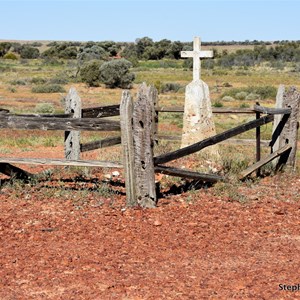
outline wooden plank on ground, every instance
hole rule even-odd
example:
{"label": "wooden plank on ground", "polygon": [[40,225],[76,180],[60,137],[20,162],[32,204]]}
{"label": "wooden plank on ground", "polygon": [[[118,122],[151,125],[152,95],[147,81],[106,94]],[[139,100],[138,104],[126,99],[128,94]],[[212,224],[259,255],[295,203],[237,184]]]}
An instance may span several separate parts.
{"label": "wooden plank on ground", "polygon": [[228,130],[224,132],[196,143],[192,145],[185,147],[169,153],[163,154],[154,158],[155,165],[164,163],[180,158],[199,151],[207,147],[218,143],[226,140],[232,137],[237,135],[268,123],[273,121],[274,117],[273,115],[268,115],[261,118],[257,119],[236,127]]}
{"label": "wooden plank on ground", "polygon": [[1,162],[0,165],[0,172],[8,176],[18,179],[26,180],[34,178],[34,175],[28,172],[10,164]]}
{"label": "wooden plank on ground", "polygon": [[266,158],[262,159],[245,170],[240,173],[239,179],[242,179],[246,177],[259,168],[265,165],[269,162],[285,153],[291,149],[293,147],[289,144],[288,144],[274,152],[268,156]]}
{"label": "wooden plank on ground", "polygon": [[106,147],[108,147],[122,143],[121,142],[121,136],[117,136],[119,137],[111,137],[100,140],[82,144],[80,144],[80,151],[83,152],[90,151]]}
{"label": "wooden plank on ground", "polygon": [[5,115],[0,114],[0,128],[21,129],[29,130],[30,129],[38,130],[60,130],[69,131],[73,130],[86,131],[120,131],[120,123],[116,121],[99,119],[91,118],[80,119],[66,118],[55,118],[45,117],[41,118],[33,117],[28,117],[9,115],[5,114]]}
{"label": "wooden plank on ground", "polygon": [[211,182],[213,183],[225,179],[221,176],[213,174],[208,174],[196,172],[188,170],[170,167],[166,166],[158,165],[159,166],[155,166],[155,171],[156,173],[160,173],[168,175],[181,177],[194,179],[203,181],[207,182]]}
{"label": "wooden plank on ground", "polygon": [[4,157],[6,158],[0,158],[0,163],[7,163],[22,164],[43,165],[69,166],[76,166],[93,167],[114,168],[123,168],[123,167],[120,163],[116,162],[104,161],[82,160],[76,160],[58,159],[54,159],[32,158],[10,158]]}

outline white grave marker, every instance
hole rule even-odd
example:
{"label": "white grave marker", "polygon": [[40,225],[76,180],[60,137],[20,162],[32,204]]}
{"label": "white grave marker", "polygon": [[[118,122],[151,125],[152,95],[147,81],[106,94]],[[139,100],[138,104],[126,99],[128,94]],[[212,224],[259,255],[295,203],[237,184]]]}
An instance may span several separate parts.
{"label": "white grave marker", "polygon": [[[210,98],[208,85],[200,79],[201,69],[201,58],[213,58],[213,51],[201,51],[200,37],[194,37],[193,51],[181,51],[181,57],[193,57],[193,81],[186,86],[185,97],[185,104],[183,122],[183,130],[181,147],[185,147],[217,134],[216,133],[214,122],[212,116],[212,111]],[[213,145],[200,152],[203,153],[210,159],[215,160],[219,160],[218,145]]]}

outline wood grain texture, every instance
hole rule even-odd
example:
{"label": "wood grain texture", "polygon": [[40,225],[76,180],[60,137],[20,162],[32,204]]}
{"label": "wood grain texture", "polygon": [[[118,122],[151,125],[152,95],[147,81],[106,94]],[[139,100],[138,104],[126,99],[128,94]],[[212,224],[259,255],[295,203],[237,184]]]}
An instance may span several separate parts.
{"label": "wood grain texture", "polygon": [[0,163],[10,163],[23,164],[42,165],[46,165],[67,166],[76,166],[93,167],[114,168],[123,168],[123,165],[117,162],[103,161],[81,160],[77,160],[57,159],[53,159],[33,158],[0,158]]}
{"label": "wood grain texture", "polygon": [[155,157],[154,160],[155,165],[164,163],[180,158],[199,151],[211,145],[217,144],[230,138],[237,135],[268,123],[273,121],[274,117],[273,115],[268,115],[257,120],[252,121],[228,130],[224,132],[198,142],[194,144],[177,150],[172,152]]}
{"label": "wood grain texture", "polygon": [[135,155],[134,162],[136,178],[136,193],[139,206],[148,208],[155,207],[157,201],[156,194],[154,168],[153,156],[155,117],[154,105],[155,101],[154,97],[157,97],[157,93],[154,87],[147,87],[146,84],[142,84],[139,89],[138,94],[138,100],[134,103],[133,120],[134,152]]}
{"label": "wood grain texture", "polygon": [[[80,158],[80,131],[66,131],[65,134],[64,144],[65,152],[65,157],[66,159],[77,160]],[[81,118],[81,106],[82,108],[81,99],[75,89],[76,88],[71,88],[68,94],[65,99],[65,113],[68,114],[73,114],[73,119],[77,119]]]}
{"label": "wood grain texture", "polygon": [[129,91],[123,91],[121,100],[120,109],[121,138],[123,151],[123,161],[125,177],[126,197],[126,202],[127,206],[132,207],[138,205],[136,194],[136,179],[134,154],[133,137],[133,130],[132,126],[133,122],[133,101]]}

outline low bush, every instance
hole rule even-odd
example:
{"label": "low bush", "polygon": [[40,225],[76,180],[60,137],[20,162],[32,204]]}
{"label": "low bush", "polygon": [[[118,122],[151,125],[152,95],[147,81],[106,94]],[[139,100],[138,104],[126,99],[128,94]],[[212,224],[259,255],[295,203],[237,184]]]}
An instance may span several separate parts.
{"label": "low bush", "polygon": [[60,85],[56,84],[45,84],[43,85],[38,85],[33,87],[32,90],[33,93],[63,93],[67,91]]}
{"label": "low bush", "polygon": [[220,100],[216,100],[213,104],[213,107],[223,107],[224,106],[222,102]]}
{"label": "low bush", "polygon": [[35,112],[39,114],[53,114],[55,110],[53,104],[51,103],[38,103],[35,108]]}
{"label": "low bush", "polygon": [[245,99],[246,100],[251,101],[252,100],[256,100],[260,99],[260,95],[255,93],[251,93],[247,95]]}
{"label": "low bush", "polygon": [[245,100],[245,99],[247,96],[247,92],[242,91],[237,93],[236,92],[235,99],[240,100]]}
{"label": "low bush", "polygon": [[162,84],[160,90],[162,93],[173,92],[178,92],[182,86],[180,84],[176,83],[164,83],[166,84]]}
{"label": "low bush", "polygon": [[40,77],[34,77],[31,79],[31,83],[34,84],[43,84],[47,82],[47,79]]}
{"label": "low bush", "polygon": [[3,57],[4,59],[17,60],[18,58],[14,53],[10,52],[6,53]]}
{"label": "low bush", "polygon": [[25,80],[21,79],[17,79],[10,82],[11,85],[18,85],[23,86],[27,84],[27,82]]}
{"label": "low bush", "polygon": [[231,102],[235,100],[233,97],[229,96],[224,96],[223,98],[222,96],[222,101],[229,102]]}
{"label": "low bush", "polygon": [[[246,93],[246,96],[251,93],[259,95],[259,98],[262,99],[268,99],[266,98],[274,99],[276,98],[277,90],[275,87],[271,86],[249,86],[251,87],[237,88],[229,89],[222,94],[221,98],[225,97],[226,96],[234,97],[235,98],[237,94],[242,92]],[[245,96],[243,95],[245,94],[241,94],[241,97]]]}
{"label": "low bush", "polygon": [[241,103],[239,107],[242,108],[249,108],[250,106],[250,105],[246,103],[242,103],[242,105]]}
{"label": "low bush", "polygon": [[60,76],[54,77],[49,80],[49,83],[52,84],[61,84],[63,85],[68,83],[69,81],[69,79],[61,75]]}

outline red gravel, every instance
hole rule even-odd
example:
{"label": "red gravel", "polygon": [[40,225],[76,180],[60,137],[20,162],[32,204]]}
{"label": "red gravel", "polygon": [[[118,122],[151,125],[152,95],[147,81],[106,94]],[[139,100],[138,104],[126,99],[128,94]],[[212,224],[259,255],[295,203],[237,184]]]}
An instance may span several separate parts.
{"label": "red gravel", "polygon": [[75,205],[72,192],[58,198],[50,197],[33,188],[20,189],[19,194],[9,186],[2,188],[0,196],[0,300],[30,299],[224,299],[300,299],[300,292],[280,291],[279,284],[293,285],[300,283],[299,271],[300,267],[300,177],[284,174],[262,180],[254,185],[242,184],[236,193],[242,196],[244,202],[233,201],[228,192],[222,193],[218,187],[186,193],[160,200],[158,208],[148,210],[124,209],[125,196],[116,196],[112,199],[100,201],[95,194],[87,195],[84,205]]}

